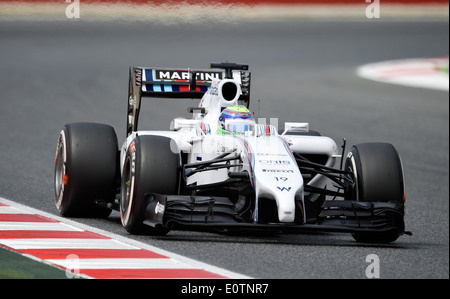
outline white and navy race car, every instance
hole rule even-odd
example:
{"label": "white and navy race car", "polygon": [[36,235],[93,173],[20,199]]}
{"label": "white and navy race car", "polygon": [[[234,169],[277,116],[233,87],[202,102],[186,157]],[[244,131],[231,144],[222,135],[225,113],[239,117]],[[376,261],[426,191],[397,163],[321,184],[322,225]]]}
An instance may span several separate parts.
{"label": "white and navy race car", "polygon": [[[345,139],[340,147],[331,139],[309,129],[309,123],[286,122],[283,129],[257,122],[250,110],[250,73],[247,66],[233,63],[216,63],[206,70],[131,67],[129,77],[127,137],[119,149],[116,133],[111,126],[97,123],[71,123],[64,126],[58,140],[55,161],[55,185],[56,207],[63,216],[107,217],[113,209],[120,212],[121,221],[127,232],[139,234],[164,235],[172,229],[218,231],[235,231],[270,230],[284,232],[326,231],[351,233],[358,242],[390,243],[405,233],[404,214],[405,190],[401,160],[395,148],[388,143],[367,143],[355,145],[345,156]],[[139,115],[144,97],[201,99],[198,106],[189,108],[192,119],[178,118],[172,121],[168,131],[138,130]]]}

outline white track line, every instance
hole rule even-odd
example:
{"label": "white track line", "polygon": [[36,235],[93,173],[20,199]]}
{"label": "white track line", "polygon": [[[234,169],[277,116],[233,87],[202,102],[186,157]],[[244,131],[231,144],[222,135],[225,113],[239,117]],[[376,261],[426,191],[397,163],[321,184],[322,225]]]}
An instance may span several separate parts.
{"label": "white track line", "polygon": [[81,229],[77,228],[73,226],[62,223],[42,223],[20,222],[0,222],[0,231],[13,230],[31,230],[54,231],[84,231]]}
{"label": "white track line", "polygon": [[[78,266],[81,269],[192,269],[192,265],[184,263],[172,259],[164,258],[137,258],[129,259],[123,258],[121,259],[83,259],[77,260]],[[66,259],[57,259],[51,260],[47,260],[54,264],[62,266],[68,268],[73,265],[74,260]]]}
{"label": "white track line", "polygon": [[43,239],[35,239],[3,239],[1,243],[9,247],[17,250],[24,249],[136,249],[135,247],[110,239],[51,239],[47,238]]}

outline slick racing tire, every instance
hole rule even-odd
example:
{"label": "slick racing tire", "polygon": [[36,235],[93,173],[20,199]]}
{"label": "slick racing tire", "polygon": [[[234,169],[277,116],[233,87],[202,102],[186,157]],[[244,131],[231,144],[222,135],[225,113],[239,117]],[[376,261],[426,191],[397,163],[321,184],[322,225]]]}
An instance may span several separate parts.
{"label": "slick racing tire", "polygon": [[180,154],[172,151],[171,142],[170,138],[159,136],[137,136],[130,145],[127,151],[124,163],[121,185],[121,190],[120,213],[122,224],[129,233],[136,234],[164,235],[170,232],[168,228],[160,226],[153,227],[144,225],[146,204],[146,195],[151,193],[175,195],[178,194],[179,184],[179,177],[181,161]]}
{"label": "slick racing tire", "polygon": [[[353,173],[355,184],[353,189],[348,191],[345,199],[366,202],[380,202],[403,203],[405,193],[403,171],[401,159],[393,145],[386,143],[365,143],[353,146],[347,157],[345,164],[345,169]],[[357,242],[374,243],[389,243],[395,241],[399,236],[398,232],[382,233],[359,233],[352,233],[352,235]],[[399,230],[404,230],[403,214],[402,216]]]}
{"label": "slick racing tire", "polygon": [[97,201],[114,202],[117,186],[118,143],[115,131],[111,126],[93,123],[72,123],[65,125],[60,133],[57,145],[55,160],[54,182],[55,190],[55,204],[61,215],[71,217],[108,217],[112,210],[94,203]]}

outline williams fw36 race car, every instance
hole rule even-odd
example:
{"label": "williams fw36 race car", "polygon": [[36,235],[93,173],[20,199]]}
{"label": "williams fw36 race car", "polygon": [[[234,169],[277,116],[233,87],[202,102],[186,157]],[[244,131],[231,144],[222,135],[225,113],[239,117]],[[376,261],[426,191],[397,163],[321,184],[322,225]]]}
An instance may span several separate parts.
{"label": "williams fw36 race car", "polygon": [[[345,156],[345,139],[340,147],[331,139],[309,129],[309,123],[285,122],[283,129],[257,122],[249,109],[251,75],[247,66],[233,63],[212,63],[209,69],[179,69],[131,67],[129,76],[127,136],[120,149],[115,131],[110,125],[91,123],[72,123],[64,125],[57,143],[54,176],[56,207],[64,217],[108,217],[113,209],[119,211],[122,224],[127,231],[134,234],[165,235],[172,229],[224,232],[250,232],[256,230],[283,232],[302,232],[321,231],[351,233],[357,242],[384,243],[392,242],[405,233],[404,215],[405,191],[401,159],[393,145],[385,143],[366,143],[354,145]],[[192,115],[192,119],[174,118],[168,131],[138,130],[139,115],[145,98],[173,98],[200,99],[198,106],[187,108]]]}

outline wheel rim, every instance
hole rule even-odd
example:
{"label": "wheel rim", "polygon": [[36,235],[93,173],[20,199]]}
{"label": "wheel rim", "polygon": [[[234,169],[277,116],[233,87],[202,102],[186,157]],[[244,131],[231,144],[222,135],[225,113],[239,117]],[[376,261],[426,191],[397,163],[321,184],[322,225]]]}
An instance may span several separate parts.
{"label": "wheel rim", "polygon": [[359,194],[358,177],[356,163],[353,152],[349,152],[347,158],[346,168],[345,170],[353,174],[354,186],[352,192],[352,200],[360,201],[359,200]]}
{"label": "wheel rim", "polygon": [[55,163],[55,188],[56,196],[59,196],[60,192],[61,194],[63,183],[62,185],[62,180],[64,173],[63,165],[62,152],[62,147],[61,145],[59,151],[58,149],[58,154]]}
{"label": "wheel rim", "polygon": [[64,189],[66,183],[67,185],[67,178],[65,166],[65,146],[63,141],[64,137],[61,136],[58,144],[57,151],[55,159],[55,173],[54,177],[55,195],[55,203],[57,208],[61,211],[61,207],[63,199]]}
{"label": "wheel rim", "polygon": [[132,195],[132,188],[133,190],[132,181],[132,177],[130,164],[130,160],[128,157],[125,162],[125,165],[123,170],[123,174],[121,190],[120,208],[121,220],[123,225],[127,224],[129,220],[130,211],[131,207]]}

